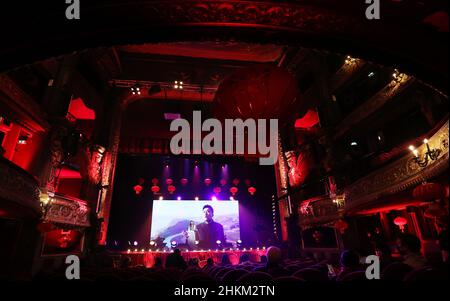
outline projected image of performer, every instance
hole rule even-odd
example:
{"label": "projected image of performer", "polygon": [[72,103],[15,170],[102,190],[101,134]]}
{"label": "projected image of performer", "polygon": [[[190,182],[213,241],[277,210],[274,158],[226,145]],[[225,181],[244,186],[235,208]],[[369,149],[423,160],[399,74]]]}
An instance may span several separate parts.
{"label": "projected image of performer", "polygon": [[183,231],[184,236],[186,237],[186,243],[190,249],[194,249],[196,246],[195,242],[199,240],[198,235],[198,231],[194,221],[191,220],[189,223],[188,229],[185,231]]}
{"label": "projected image of performer", "polygon": [[222,245],[225,245],[225,239],[223,226],[219,223],[215,222],[213,219],[214,215],[214,211],[213,207],[209,205],[205,205],[203,208],[203,212],[205,221],[197,225],[197,229],[198,237],[200,243],[199,246],[205,249],[216,249],[218,246],[216,242],[221,240]]}

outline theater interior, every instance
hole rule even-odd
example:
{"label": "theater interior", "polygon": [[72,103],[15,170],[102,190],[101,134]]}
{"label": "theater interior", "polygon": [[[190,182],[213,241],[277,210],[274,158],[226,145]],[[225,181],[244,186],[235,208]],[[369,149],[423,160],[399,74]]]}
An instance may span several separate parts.
{"label": "theater interior", "polygon": [[[333,282],[366,280],[367,257],[375,255],[381,265],[381,281],[448,280],[449,171],[448,28],[448,4],[443,1],[384,1],[382,20],[367,21],[359,1],[200,1],[111,1],[83,4],[82,17],[78,25],[58,19],[64,7],[49,7],[39,17],[23,14],[24,27],[1,35],[0,63],[0,280],[54,281],[66,279],[67,257],[75,254],[80,260],[80,279],[86,281],[200,281],[242,283],[254,281],[306,282],[315,281]],[[272,139],[263,140],[276,151],[276,164],[262,165],[260,159],[266,156],[259,144],[256,153],[249,150],[270,134],[257,136],[258,142],[250,140],[251,127],[226,134],[215,143],[244,140],[244,151],[209,153],[205,148],[174,153],[172,122],[181,118],[193,125],[193,112],[201,112],[202,120],[276,120],[278,126]],[[210,229],[204,244],[200,227],[216,223],[224,234],[221,239]],[[193,146],[209,133],[203,123],[203,134],[190,136],[184,141]],[[45,20],[61,26],[47,27]],[[215,223],[206,216],[212,213]]]}

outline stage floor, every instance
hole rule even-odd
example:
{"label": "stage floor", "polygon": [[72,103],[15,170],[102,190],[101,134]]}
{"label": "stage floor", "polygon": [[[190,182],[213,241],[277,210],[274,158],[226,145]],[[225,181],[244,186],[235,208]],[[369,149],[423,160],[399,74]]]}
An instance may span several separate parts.
{"label": "stage floor", "polygon": [[[260,248],[262,249],[232,250],[191,251],[182,251],[181,254],[187,263],[188,259],[197,258],[201,267],[206,264],[207,258],[212,258],[216,264],[221,263],[222,255],[228,254],[230,261],[233,265],[237,265],[239,262],[239,258],[244,254],[248,254],[251,262],[260,262],[260,257],[266,253],[266,249]],[[119,253],[131,258],[131,265],[143,265],[148,268],[152,267],[155,263],[156,258],[161,258],[164,265],[167,257],[173,251],[126,251]]]}

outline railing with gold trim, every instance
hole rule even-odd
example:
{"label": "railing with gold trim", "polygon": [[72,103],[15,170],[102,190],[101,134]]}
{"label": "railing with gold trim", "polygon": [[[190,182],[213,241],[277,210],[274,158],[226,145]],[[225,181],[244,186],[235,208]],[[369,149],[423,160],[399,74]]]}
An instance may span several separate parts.
{"label": "railing with gold trim", "polygon": [[51,199],[48,205],[44,219],[45,221],[68,225],[78,226],[83,227],[90,227],[89,215],[90,217],[90,206],[84,201],[78,199],[74,197],[66,196],[55,194]]}
{"label": "railing with gold trim", "polygon": [[[405,156],[390,164],[362,178],[350,185],[345,190],[345,197],[346,201],[345,210],[349,212],[362,208],[368,204],[382,197],[402,191],[417,185],[442,173],[449,167],[449,159],[448,155],[449,147],[449,120],[430,138],[428,143],[431,149],[440,149],[439,157],[424,167],[421,167],[415,162],[414,157],[410,152]],[[416,149],[421,157],[427,150],[426,145],[422,145]]]}
{"label": "railing with gold trim", "polygon": [[29,208],[36,212],[36,214],[40,214],[41,210],[40,208],[39,197],[38,181],[32,176],[24,170],[4,158],[0,157],[0,179],[2,179],[0,185],[0,199],[3,200],[14,203],[25,208]]}

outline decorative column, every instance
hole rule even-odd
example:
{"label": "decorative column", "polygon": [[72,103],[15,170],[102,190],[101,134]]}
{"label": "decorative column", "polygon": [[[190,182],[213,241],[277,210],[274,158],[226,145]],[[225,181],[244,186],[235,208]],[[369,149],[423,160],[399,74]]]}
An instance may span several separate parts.
{"label": "decorative column", "polygon": [[109,132],[109,150],[105,153],[103,161],[101,185],[99,194],[99,198],[96,210],[97,212],[97,216],[101,221],[100,231],[98,239],[98,243],[101,245],[106,245],[107,232],[112,198],[117,158],[119,152],[119,148],[121,128],[122,118],[126,105],[124,101],[118,101],[113,110],[110,123],[111,125]]}
{"label": "decorative column", "polygon": [[278,198],[283,197],[281,196],[286,195],[283,199],[278,199],[279,212],[281,232],[281,238],[284,242],[288,240],[288,232],[287,223],[286,219],[291,215],[292,209],[287,194],[288,185],[287,166],[284,155],[280,132],[278,135],[278,158],[277,162],[275,166],[275,172],[277,188],[277,192]]}

